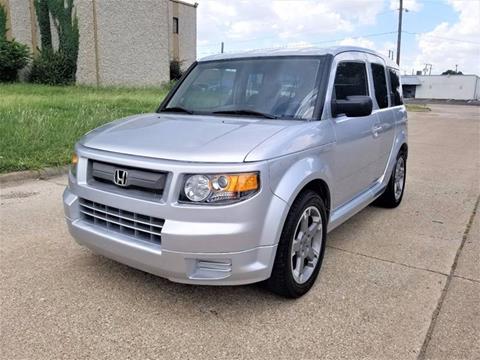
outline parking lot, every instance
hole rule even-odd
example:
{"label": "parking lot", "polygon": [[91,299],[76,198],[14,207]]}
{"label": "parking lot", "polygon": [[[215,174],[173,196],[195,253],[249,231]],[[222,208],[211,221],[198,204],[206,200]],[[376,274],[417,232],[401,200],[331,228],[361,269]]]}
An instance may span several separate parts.
{"label": "parking lot", "polygon": [[409,113],[409,153],[406,192],[400,208],[389,210],[370,206],[330,234],[324,264],[315,287],[305,296],[297,300],[287,300],[271,294],[258,285],[235,287],[203,287],[175,284],[106,259],[78,246],[70,237],[64,224],[61,197],[66,181],[66,176],[48,179],[1,185],[0,228],[1,326],[0,357],[4,359],[119,358],[210,359],[214,358],[319,359],[478,359],[480,352],[480,215],[475,215],[480,189],[480,107],[432,105],[432,112]]}

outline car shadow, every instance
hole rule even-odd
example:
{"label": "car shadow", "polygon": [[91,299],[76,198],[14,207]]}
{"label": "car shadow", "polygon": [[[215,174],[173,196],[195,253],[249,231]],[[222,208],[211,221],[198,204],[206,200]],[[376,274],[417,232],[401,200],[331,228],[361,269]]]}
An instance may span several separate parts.
{"label": "car shadow", "polygon": [[[262,283],[234,286],[221,286],[191,285],[172,282],[168,280],[128,266],[94,253],[86,249],[80,262],[81,271],[100,287],[109,287],[113,283],[122,285],[118,288],[128,298],[133,292],[140,293],[153,305],[158,301],[171,303],[182,304],[186,307],[207,307],[213,315],[223,306],[235,304],[238,311],[242,309],[251,311],[251,304],[255,304],[255,313],[269,311],[274,307],[291,306],[298,300],[287,299],[272,293]],[[351,235],[356,226],[364,226],[375,213],[384,210],[373,206],[370,206],[360,212],[341,226],[330,233],[327,243],[326,256],[328,256],[328,247],[336,248],[339,243],[345,243],[347,237],[354,241],[355,237]],[[321,287],[321,273],[314,288]]]}
{"label": "car shadow", "polygon": [[[175,310],[181,312],[181,308],[196,309],[202,312],[218,316],[228,308],[234,308],[235,312],[242,311],[258,314],[276,307],[289,306],[296,300],[286,299],[272,293],[262,283],[234,286],[221,286],[191,285],[172,282],[168,280],[128,266],[94,253],[89,250],[85,250],[81,263],[81,270],[98,288],[114,288],[116,292],[120,291],[126,302],[135,294],[141,294],[141,298],[151,306],[165,306],[166,303],[175,304]],[[252,304],[255,304],[255,309],[252,309]]]}

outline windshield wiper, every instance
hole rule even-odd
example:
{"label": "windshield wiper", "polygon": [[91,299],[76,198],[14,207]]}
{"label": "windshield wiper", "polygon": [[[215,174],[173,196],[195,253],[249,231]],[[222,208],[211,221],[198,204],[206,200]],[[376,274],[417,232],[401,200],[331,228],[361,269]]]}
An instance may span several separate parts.
{"label": "windshield wiper", "polygon": [[275,119],[278,117],[277,116],[270,114],[248,109],[234,109],[232,110],[222,110],[211,112],[214,114],[227,114],[246,115],[259,116],[270,119]]}
{"label": "windshield wiper", "polygon": [[188,109],[181,107],[175,106],[177,107],[171,107],[165,108],[159,111],[162,112],[180,112],[190,114],[194,114],[194,112]]}

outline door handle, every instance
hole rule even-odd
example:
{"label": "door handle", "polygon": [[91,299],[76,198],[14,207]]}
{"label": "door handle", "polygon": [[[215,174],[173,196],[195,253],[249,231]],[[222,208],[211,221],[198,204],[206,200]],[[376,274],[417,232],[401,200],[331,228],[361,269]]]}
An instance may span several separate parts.
{"label": "door handle", "polygon": [[374,137],[378,137],[379,136],[379,132],[384,128],[381,126],[375,126],[375,124],[372,128],[372,132]]}

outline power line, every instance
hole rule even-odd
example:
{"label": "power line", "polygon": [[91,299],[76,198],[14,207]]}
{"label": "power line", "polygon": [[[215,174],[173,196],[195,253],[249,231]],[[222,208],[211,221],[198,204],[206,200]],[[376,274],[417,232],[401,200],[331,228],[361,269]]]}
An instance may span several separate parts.
{"label": "power line", "polygon": [[480,42],[476,42],[467,40],[463,40],[451,38],[444,37],[428,34],[430,33],[421,33],[415,32],[403,31],[403,33],[410,35],[416,35],[427,36],[433,38],[450,41],[456,42],[467,43],[476,45],[480,45]]}
{"label": "power line", "polygon": [[[355,36],[351,36],[342,38],[338,38],[329,40],[325,40],[316,42],[309,42],[308,45],[314,45],[338,42],[349,39],[355,39],[366,38],[382,36],[387,35],[394,34],[397,32],[395,31],[388,31],[390,32],[374,33]],[[229,42],[229,44],[234,44],[244,43],[250,41],[259,41],[263,39],[257,39],[253,38],[246,40]],[[200,46],[197,48],[210,49],[216,48],[219,46],[217,45],[209,45],[207,46]]]}

